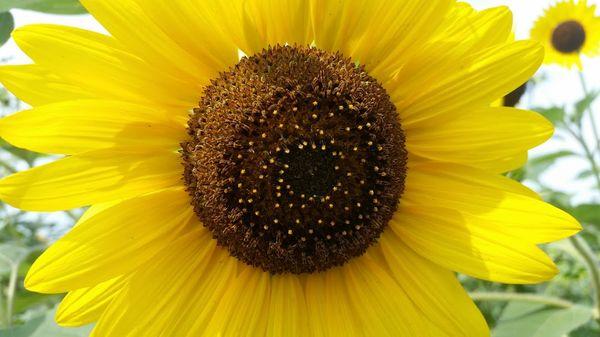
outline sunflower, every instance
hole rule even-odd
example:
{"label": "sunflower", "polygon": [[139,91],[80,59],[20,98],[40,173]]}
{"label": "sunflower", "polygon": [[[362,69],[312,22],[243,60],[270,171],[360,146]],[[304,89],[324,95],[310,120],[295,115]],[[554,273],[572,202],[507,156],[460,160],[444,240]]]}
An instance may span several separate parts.
{"label": "sunflower", "polygon": [[67,155],[56,161],[0,180],[0,198],[18,208],[33,211],[54,211],[91,206],[73,229],[36,260],[25,281],[28,290],[45,293],[68,293],[56,313],[59,325],[74,326],[97,322],[92,336],[324,336],[490,336],[486,322],[455,277],[455,271],[485,280],[525,284],[547,281],[558,272],[554,264],[537,245],[570,236],[581,228],[572,217],[540,200],[534,192],[500,174],[524,165],[527,151],[552,136],[552,124],[534,112],[489,106],[530,78],[543,61],[543,48],[531,41],[510,42],[512,15],[505,7],[478,12],[453,0],[372,0],[348,1],[262,0],[244,1],[82,0],[83,4],[111,35],[62,26],[36,25],[16,30],[13,38],[35,63],[1,67],[0,81],[33,108],[2,119],[0,135],[16,146],[40,152]]}
{"label": "sunflower", "polygon": [[591,57],[597,56],[600,51],[600,17],[595,15],[596,9],[596,5],[588,5],[587,0],[566,0],[557,3],[553,6],[545,10],[544,15],[538,19],[531,31],[531,38],[540,42],[544,45],[546,52],[545,63],[550,64],[557,64],[569,68],[576,66],[580,69],[582,68],[581,58],[581,54]]}
{"label": "sunflower", "polygon": [[526,82],[496,102],[495,106],[514,107],[521,102],[521,100],[527,91],[530,82]]}

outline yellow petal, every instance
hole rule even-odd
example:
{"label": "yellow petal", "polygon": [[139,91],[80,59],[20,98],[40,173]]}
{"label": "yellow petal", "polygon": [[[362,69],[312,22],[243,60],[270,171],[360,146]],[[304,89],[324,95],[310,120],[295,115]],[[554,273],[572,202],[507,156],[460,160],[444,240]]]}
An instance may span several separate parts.
{"label": "yellow petal", "polygon": [[445,268],[460,272],[478,278],[498,282],[514,284],[526,284],[537,283],[548,280],[555,276],[558,271],[550,258],[541,250],[528,240],[515,236],[510,235],[500,229],[474,225],[458,212],[441,208],[420,206],[416,207],[403,206],[394,216],[390,223],[392,230],[411,248],[422,256]]}
{"label": "yellow petal", "polygon": [[124,286],[126,281],[126,277],[116,277],[116,278],[106,281],[97,285],[72,291],[68,293],[57,308],[56,317],[56,321],[60,326],[69,327],[77,327],[93,323],[98,320],[114,298]]}
{"label": "yellow petal", "polygon": [[471,165],[475,167],[482,167],[488,171],[494,173],[504,173],[519,169],[523,167],[527,163],[529,156],[529,152],[523,152],[509,157],[499,158],[495,163],[485,160],[484,159],[484,163],[479,163],[479,161],[474,161]]}
{"label": "yellow petal", "polygon": [[47,105],[22,112],[0,119],[0,136],[7,141],[15,146],[37,152],[71,154],[117,146],[126,146],[144,148],[157,148],[177,150],[186,133],[184,123],[172,121],[168,116],[176,115],[152,106],[101,100],[78,100]]}
{"label": "yellow petal", "polygon": [[[487,106],[497,99],[504,96],[527,81],[537,70],[543,60],[543,49],[538,44],[528,41],[521,41],[508,44],[504,44],[488,48],[458,60],[455,69],[447,72],[448,76],[438,77],[432,86],[423,91],[411,86],[409,91],[402,89],[405,80],[400,74],[391,82],[386,85],[403,119],[403,127],[408,128],[417,128],[417,124],[437,116],[441,116],[449,119],[457,112],[479,106]],[[430,71],[437,71],[434,67]]]}
{"label": "yellow petal", "polygon": [[534,112],[520,110],[512,108],[495,108],[485,107],[477,109],[470,109],[455,113],[447,119],[433,118],[423,123],[417,128],[409,128],[406,133],[407,139],[406,147],[410,152],[436,161],[451,162],[474,166],[484,169],[492,169],[497,166],[497,161],[503,158],[515,156],[543,143],[553,135],[553,125],[540,115]]}
{"label": "yellow petal", "polygon": [[193,214],[193,210],[189,205],[189,196],[181,189],[162,191],[144,196],[126,200],[93,216],[75,227],[67,234],[53,245],[37,259],[29,271],[25,283],[28,290],[45,293],[58,293],[92,286],[131,271],[150,259],[161,249],[170,245],[182,229],[188,225]]}
{"label": "yellow petal", "polygon": [[260,51],[268,46],[285,45],[285,44],[306,46],[311,44],[314,39],[312,32],[310,17],[310,5],[309,1],[303,0],[257,0],[253,1],[245,1],[243,9],[243,19],[244,35],[245,41],[242,41],[241,47],[246,54],[251,55]]}
{"label": "yellow petal", "polygon": [[[90,14],[104,26],[109,33],[132,53],[141,57],[154,68],[159,69],[164,73],[183,80],[201,89],[213,76],[223,69],[212,69],[205,64],[202,58],[191,54],[180,46],[177,42],[170,38],[164,30],[154,22],[140,6],[136,0],[105,1],[101,0],[80,0],[81,4],[88,10]],[[210,36],[198,36],[198,44],[206,39],[213,38]],[[197,19],[194,15],[191,19]]]}
{"label": "yellow petal", "polygon": [[352,303],[349,295],[352,290],[347,288],[344,284],[344,279],[339,270],[335,269],[322,273],[311,274],[306,277],[305,295],[308,308],[309,336],[322,337],[327,337],[346,336],[351,337],[366,336],[356,316],[352,310]]}
{"label": "yellow petal", "polygon": [[373,6],[369,7],[369,2],[362,0],[350,2],[348,1],[330,1],[310,0],[311,16],[311,20],[315,39],[314,43],[320,49],[332,52],[341,51],[348,56],[346,52],[352,43],[356,43],[358,39],[368,24],[368,20],[362,19],[370,14]]}
{"label": "yellow petal", "polygon": [[307,307],[303,288],[300,279],[297,275],[285,274],[287,275],[276,275],[271,277],[271,289],[267,329],[266,337],[288,337],[309,336],[307,325]]}
{"label": "yellow petal", "polygon": [[199,336],[211,336],[234,337],[246,334],[248,336],[264,336],[266,329],[266,322],[265,318],[268,314],[268,310],[270,287],[270,274],[258,269],[250,267],[245,267],[232,285],[219,304],[216,310],[212,315],[212,319],[206,327],[205,331]]}
{"label": "yellow petal", "polygon": [[93,32],[66,26],[48,25],[30,25],[16,30],[13,34],[15,40],[21,49],[37,63],[49,69],[74,85],[79,86],[93,92],[102,97],[129,100],[140,102],[158,102],[187,109],[196,105],[197,100],[201,93],[200,88],[195,82],[173,77],[162,69],[152,67],[123,49],[114,38]]}
{"label": "yellow petal", "polygon": [[383,235],[380,242],[381,247],[395,279],[404,290],[411,300],[422,312],[426,313],[430,323],[436,325],[449,336],[461,337],[490,337],[490,332],[485,320],[474,303],[469,297],[451,271],[443,268],[420,256],[409,248],[391,231],[387,231]]}
{"label": "yellow petal", "polygon": [[396,70],[407,59],[408,55],[419,49],[419,45],[426,41],[430,35],[434,33],[449,8],[451,1],[441,0],[429,1],[387,0],[370,1],[366,0],[354,1],[326,1],[312,0],[311,5],[313,28],[317,47],[329,51],[340,51],[365,65],[374,76],[383,82],[391,75],[391,70]]}
{"label": "yellow petal", "polygon": [[125,148],[112,148],[88,152],[61,159],[54,162],[12,175],[0,180],[0,199],[17,208],[32,211],[51,211],[64,210],[131,197],[166,188],[182,185],[181,178],[183,171],[178,152],[154,151],[141,152]]}
{"label": "yellow petal", "polygon": [[[505,8],[501,8],[477,12],[468,5],[457,4],[448,15],[434,38],[422,47],[415,50],[415,54],[396,72],[395,79],[383,84],[398,103],[408,104],[414,98],[424,92],[430,91],[444,80],[461,73],[473,63],[473,55],[500,43],[505,43],[512,24],[512,14]],[[400,109],[401,118],[405,119],[404,112]]]}
{"label": "yellow petal", "polygon": [[101,318],[95,328],[92,336],[126,336],[130,337],[187,336],[202,336],[201,332],[192,332],[192,327],[197,324],[205,324],[216,308],[235,283],[237,261],[229,256],[227,252],[218,248],[208,232],[196,222],[197,227],[179,238],[163,249],[154,259],[132,274],[125,288],[116,297],[110,307]]}
{"label": "yellow petal", "polygon": [[364,15],[369,20],[369,24],[349,55],[364,64],[369,73],[381,82],[385,82],[393,74],[406,63],[412,54],[416,53],[433,34],[442,23],[445,15],[450,8],[454,1],[442,0],[419,1],[407,0],[382,0],[380,1],[366,1],[372,6],[378,7],[370,16]]}
{"label": "yellow petal", "polygon": [[[224,24],[225,21],[232,20],[239,24],[237,17],[231,17],[231,8],[237,0],[224,2],[219,0],[185,1],[141,0],[134,0],[136,4],[154,25],[159,28],[169,39],[168,44],[173,43],[195,58],[194,62],[202,62],[203,68],[213,69],[215,77],[217,72],[228,68],[236,64],[238,60],[238,50]],[[142,41],[142,43],[155,43]]]}
{"label": "yellow petal", "polygon": [[530,191],[516,183],[506,178],[463,166],[437,163],[412,166],[407,176],[406,187],[402,200],[421,207],[433,206],[452,209],[471,216],[466,219],[473,225],[481,226],[493,230],[502,230],[529,242],[536,243],[542,243],[554,241],[573,235],[582,229],[575,219],[563,211],[542,201]]}
{"label": "yellow petal", "polygon": [[81,216],[75,225],[86,222],[88,219],[103,211],[112,207],[121,202],[121,200],[116,200],[118,201],[114,201],[103,203],[95,204],[89,207]]}
{"label": "yellow petal", "polygon": [[36,106],[58,102],[79,99],[92,98],[96,96],[93,92],[74,85],[38,65],[9,65],[5,66],[0,66],[0,82],[11,92],[21,100],[32,106]]}
{"label": "yellow petal", "polygon": [[380,264],[367,256],[363,256],[347,263],[340,269],[342,284],[346,284],[348,295],[353,305],[354,320],[363,327],[366,336],[380,336],[384,337],[407,336],[419,336],[429,323],[422,312],[417,309],[410,299],[407,294],[386,270],[386,266]]}
{"label": "yellow petal", "polygon": [[470,5],[463,3],[458,3],[449,14],[436,35],[435,40],[444,41],[454,41],[470,45],[470,50],[480,50],[495,45],[507,42],[511,35],[513,23],[513,17],[512,13],[508,7],[504,6],[486,9],[481,11],[474,10]]}

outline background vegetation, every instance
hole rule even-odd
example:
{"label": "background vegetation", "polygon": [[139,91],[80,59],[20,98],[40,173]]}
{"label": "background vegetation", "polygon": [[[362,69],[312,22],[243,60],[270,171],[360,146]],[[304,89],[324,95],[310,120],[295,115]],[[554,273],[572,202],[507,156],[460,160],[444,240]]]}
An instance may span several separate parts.
{"label": "background vegetation", "polygon": [[[593,117],[592,105],[600,93],[600,88],[587,88],[581,75],[582,93],[578,100],[559,106],[526,107],[540,112],[556,124],[557,132],[551,148],[558,149],[533,158],[523,169],[509,173],[510,177],[523,182],[540,192],[544,199],[571,213],[583,223],[585,229],[578,237],[544,246],[562,271],[552,282],[533,286],[510,286],[480,281],[461,276],[461,280],[481,308],[493,330],[494,337],[600,337],[600,169],[600,138]],[[82,209],[58,214],[25,213],[0,203],[0,337],[86,337],[92,328],[65,329],[57,327],[53,321],[54,311],[62,296],[36,294],[23,289],[23,279],[32,263],[46,247],[68,230],[80,216]],[[79,14],[85,12],[76,0],[0,0],[0,46],[8,40],[15,25],[11,10],[15,8],[58,14]],[[578,191],[592,195],[583,203],[573,201],[582,199],[576,195],[546,186],[541,177],[556,164],[566,160],[578,160],[586,162],[586,168],[579,172],[573,172],[577,181],[584,182],[585,191]],[[0,177],[49,161],[54,158],[18,149],[0,140]],[[24,105],[0,86],[0,112],[5,115],[22,109]],[[543,74],[530,82],[528,93],[547,81]],[[11,60],[0,60],[5,63]]]}

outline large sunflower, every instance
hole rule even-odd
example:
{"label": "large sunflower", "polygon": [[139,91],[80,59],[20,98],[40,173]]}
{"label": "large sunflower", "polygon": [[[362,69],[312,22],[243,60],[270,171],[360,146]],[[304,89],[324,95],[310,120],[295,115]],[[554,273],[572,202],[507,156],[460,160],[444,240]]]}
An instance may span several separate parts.
{"label": "large sunflower", "polygon": [[36,261],[25,282],[29,290],[47,293],[69,292],[58,310],[57,321],[65,327],[97,322],[93,336],[249,336],[366,336],[490,336],[486,323],[455,277],[453,270],[486,280],[510,283],[535,283],[553,278],[558,269],[537,245],[566,237],[581,229],[572,217],[545,203],[533,192],[499,174],[523,165],[527,151],[552,135],[552,125],[535,113],[508,108],[493,108],[489,105],[529,79],[542,62],[543,48],[530,41],[509,42],[512,18],[506,7],[477,12],[452,0],[262,0],[244,1],[82,0],[83,5],[110,31],[110,36],[64,26],[34,25],[15,31],[14,38],[35,64],[1,67],[0,79],[12,92],[35,108],[1,120],[0,135],[16,146],[47,153],[68,155],[61,160],[7,177],[0,182],[0,198],[19,208],[34,211],[56,211],[91,205],[79,223]]}
{"label": "large sunflower", "polygon": [[541,42],[544,46],[546,50],[545,64],[558,64],[569,68],[576,66],[580,69],[582,68],[581,55],[591,56],[597,56],[600,52],[600,17],[596,16],[596,5],[588,5],[587,0],[565,0],[557,3],[551,7],[545,10],[544,15],[537,20],[531,31],[531,38]]}

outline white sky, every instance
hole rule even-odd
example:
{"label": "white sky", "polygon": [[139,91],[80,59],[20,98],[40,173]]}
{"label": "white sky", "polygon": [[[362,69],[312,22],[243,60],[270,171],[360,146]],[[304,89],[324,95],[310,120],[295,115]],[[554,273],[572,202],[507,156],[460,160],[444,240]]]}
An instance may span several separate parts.
{"label": "white sky", "polygon": [[[548,79],[543,85],[538,86],[534,92],[529,94],[524,104],[532,106],[544,106],[557,105],[575,101],[580,99],[582,95],[577,73],[554,67],[545,67],[541,70]],[[543,177],[546,184],[560,190],[576,193],[576,202],[582,202],[587,201],[594,196],[591,191],[592,181],[575,183],[573,179],[579,172],[585,168],[587,163],[572,159],[564,159]],[[515,31],[518,38],[527,38],[529,30],[537,17],[542,13],[544,8],[552,4],[553,0],[469,0],[474,6],[481,9],[501,5],[507,5],[512,9],[515,20]],[[13,13],[15,17],[17,27],[33,23],[54,23],[79,27],[99,31],[103,31],[102,27],[89,15],[67,16],[47,15],[28,11],[14,10]],[[591,74],[600,74],[600,58],[593,60],[585,60],[584,64],[588,87],[594,89],[600,89],[600,76],[591,76]],[[0,49],[0,60],[10,57],[10,63],[27,63],[28,58],[19,51],[14,42],[10,41]],[[532,151],[532,156],[555,151],[565,148],[574,149],[577,145],[573,143],[569,143],[553,140]],[[595,107],[597,118],[600,123],[600,100],[597,100]],[[600,0],[588,0],[589,3],[600,4]]]}

